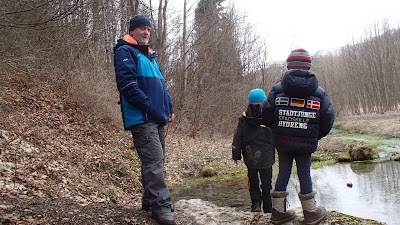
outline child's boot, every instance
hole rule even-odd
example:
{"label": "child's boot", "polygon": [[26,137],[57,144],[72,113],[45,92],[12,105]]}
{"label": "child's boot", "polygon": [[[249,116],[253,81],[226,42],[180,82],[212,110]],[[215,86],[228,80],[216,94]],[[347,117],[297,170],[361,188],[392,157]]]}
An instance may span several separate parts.
{"label": "child's boot", "polygon": [[289,193],[285,191],[271,191],[272,209],[271,223],[274,224],[281,224],[288,221],[292,220],[295,216],[295,212],[292,210],[286,210],[286,201],[287,203],[286,197],[287,197]]}
{"label": "child's boot", "polygon": [[326,210],[323,206],[317,207],[316,208],[315,196],[317,192],[315,191],[308,194],[303,195],[299,193],[299,197],[301,201],[302,206],[304,215],[304,221],[306,225],[313,225],[317,224],[323,220],[327,214]]}
{"label": "child's boot", "polygon": [[252,203],[251,212],[260,212],[261,210],[261,203],[259,202],[254,202]]}

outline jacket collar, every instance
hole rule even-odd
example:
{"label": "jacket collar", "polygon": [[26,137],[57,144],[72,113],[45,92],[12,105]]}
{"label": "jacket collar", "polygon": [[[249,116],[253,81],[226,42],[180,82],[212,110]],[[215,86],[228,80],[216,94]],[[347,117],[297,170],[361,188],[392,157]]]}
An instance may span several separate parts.
{"label": "jacket collar", "polygon": [[128,34],[124,36],[123,39],[125,41],[131,44],[138,46],[146,46],[148,50],[148,53],[153,54],[156,52],[154,51],[151,49],[150,49],[148,45],[139,45],[135,39],[131,36]]}

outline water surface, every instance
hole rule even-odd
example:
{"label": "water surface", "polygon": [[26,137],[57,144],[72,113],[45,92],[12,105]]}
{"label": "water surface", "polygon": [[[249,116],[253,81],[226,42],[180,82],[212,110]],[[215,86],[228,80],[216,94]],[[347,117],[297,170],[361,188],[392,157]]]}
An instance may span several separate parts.
{"label": "water surface", "polygon": [[[350,215],[363,218],[377,220],[392,225],[396,225],[400,224],[400,178],[400,162],[389,161],[380,163],[365,163],[357,162],[331,165],[317,169],[311,170],[314,189],[318,191],[316,198],[318,204],[324,205],[328,210],[341,212]],[[247,179],[239,179],[235,180],[218,182],[212,184],[200,185],[186,191],[176,191],[172,193],[174,201],[181,199],[187,199],[198,198],[212,202],[219,206],[226,206],[235,207],[245,210],[250,210],[250,199],[247,187]],[[289,195],[288,200],[290,208],[301,207],[297,194],[300,190],[297,175],[293,174],[288,186]],[[347,186],[351,183],[352,187]]]}

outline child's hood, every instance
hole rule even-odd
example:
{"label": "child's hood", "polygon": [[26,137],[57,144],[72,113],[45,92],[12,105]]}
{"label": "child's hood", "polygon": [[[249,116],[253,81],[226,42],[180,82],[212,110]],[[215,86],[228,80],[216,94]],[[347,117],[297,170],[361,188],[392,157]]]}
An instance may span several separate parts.
{"label": "child's hood", "polygon": [[250,126],[260,126],[262,121],[262,119],[260,118],[255,117],[251,117],[246,114],[246,112],[242,112],[244,113],[242,115]]}
{"label": "child's hood", "polygon": [[319,85],[317,77],[311,72],[307,70],[297,69],[291,69],[287,71],[286,72],[281,81],[282,87],[284,92],[289,95],[291,96],[302,97],[306,97],[312,95],[318,87]]}

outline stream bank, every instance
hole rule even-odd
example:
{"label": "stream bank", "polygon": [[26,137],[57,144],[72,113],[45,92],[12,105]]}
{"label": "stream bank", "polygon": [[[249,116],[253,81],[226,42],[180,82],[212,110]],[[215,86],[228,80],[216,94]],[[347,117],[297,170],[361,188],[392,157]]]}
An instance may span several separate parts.
{"label": "stream bank", "polygon": [[[242,210],[250,203],[239,203],[221,207],[210,202],[194,198],[188,200],[180,200],[175,203],[178,209],[182,206],[185,208],[184,213],[198,222],[194,224],[221,224],[221,221],[227,220],[226,224],[267,224],[270,214],[258,215],[251,214],[248,209]],[[334,158],[341,154],[347,153],[347,141],[334,138],[337,132],[333,132],[334,134],[327,138],[322,140],[317,152],[318,154],[314,157],[317,161],[322,160],[322,168],[325,160],[334,160]],[[322,224],[386,224],[377,220],[363,219],[338,212],[334,209],[329,209],[328,216]],[[371,135],[380,132],[376,123],[388,125],[380,128],[388,129],[391,125],[393,132],[385,131],[384,136],[388,138],[398,138],[399,134],[398,130],[400,123],[398,117],[391,117],[387,120],[372,120],[370,117],[366,126],[365,120],[360,122],[364,125],[363,129],[368,129],[368,124],[374,127],[373,132],[356,132],[359,134],[367,134]],[[301,224],[302,216],[301,207],[291,206],[298,212],[297,219],[291,224]],[[223,151],[229,161],[230,150],[229,152],[230,143],[227,140]],[[202,178],[199,183],[218,182],[218,179],[206,178]],[[241,173],[237,172],[231,173],[223,171],[226,175],[221,177],[226,180],[228,176],[234,177]],[[214,163],[212,167],[217,171],[220,167]],[[222,218],[214,220],[211,217],[217,217],[222,214]],[[225,167],[229,167],[229,162],[222,163]],[[373,195],[374,191],[370,190],[368,196]],[[391,150],[386,152],[392,152],[393,147],[385,147]],[[209,185],[208,189],[213,189],[213,185]],[[226,187],[226,190],[232,190],[231,187]],[[360,173],[357,167],[355,173]],[[327,162],[328,165],[332,165],[332,162]],[[389,157],[383,157],[384,161]],[[191,182],[195,186],[197,182]],[[218,177],[221,173],[216,172]],[[200,208],[198,213],[196,207]],[[348,213],[345,210],[340,212]],[[341,127],[346,122],[342,122]],[[346,129],[351,130],[347,126]],[[378,146],[382,149],[382,145]],[[353,170],[356,167],[352,166]],[[324,203],[325,207],[328,204]],[[192,203],[194,208],[191,208]],[[246,221],[242,223],[239,221]],[[244,198],[250,198],[248,196]]]}
{"label": "stream bank", "polygon": [[[177,215],[183,214],[191,219],[193,225],[243,225],[256,224],[261,225],[266,224],[270,224],[271,213],[254,213],[247,211],[243,211],[230,207],[219,207],[212,203],[198,199],[191,199],[189,200],[180,200],[175,205]],[[329,211],[326,218],[319,225],[344,224],[359,224],[363,225],[370,224],[385,224],[374,220],[362,219],[333,211]],[[287,225],[303,225],[304,218],[301,207],[294,208],[296,214],[296,218],[289,222],[285,223]]]}
{"label": "stream bank", "polygon": [[[391,225],[395,225],[400,224],[400,219],[396,215],[400,209],[400,205],[398,201],[399,186],[399,180],[395,178],[400,176],[400,162],[390,161],[379,163],[368,163],[362,162],[344,163],[340,163],[311,170],[313,181],[314,190],[319,191],[316,197],[317,205],[324,205],[329,212],[340,212],[360,218],[371,219]],[[199,208],[206,207],[198,215],[194,215],[199,221],[204,214],[211,216],[216,216],[212,213],[221,211],[220,208],[224,209],[228,208],[236,211],[232,214],[230,211],[222,210],[223,214],[230,214],[229,218],[234,217],[239,211],[242,217],[248,221],[253,218],[248,215],[255,215],[250,212],[250,200],[246,178],[239,178],[230,180],[218,181],[194,186],[189,189],[177,190],[173,193],[173,199],[178,202],[174,203],[180,205],[182,201],[186,201],[196,199],[202,199],[197,203]],[[299,208],[301,212],[301,205],[297,195],[300,189],[299,183],[296,176],[292,175],[287,189],[289,193],[288,200],[288,208],[293,209]],[[198,209],[190,209],[190,214],[192,210],[196,211]]]}

